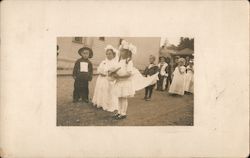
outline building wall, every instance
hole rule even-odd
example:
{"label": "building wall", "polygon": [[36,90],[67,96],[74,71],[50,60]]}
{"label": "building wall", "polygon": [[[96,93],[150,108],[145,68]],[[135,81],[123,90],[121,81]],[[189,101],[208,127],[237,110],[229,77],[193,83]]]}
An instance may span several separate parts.
{"label": "building wall", "polygon": [[85,45],[87,45],[93,49],[94,55],[92,59],[91,60],[95,69],[98,66],[101,61],[105,59],[105,53],[104,48],[109,44],[113,45],[115,48],[119,48],[120,40],[123,39],[134,44],[137,48],[137,54],[133,56],[133,61],[136,68],[140,69],[144,69],[148,63],[148,59],[151,54],[156,56],[158,60],[159,55],[160,39],[159,37],[105,37],[105,40],[100,40],[99,37],[90,37],[84,38],[85,42],[81,43],[77,43],[73,42],[73,37],[58,37],[57,40],[57,46],[58,44],[60,50],[57,61],[58,69],[58,71],[64,71],[64,73],[68,73],[71,72],[74,65],[75,60],[76,60],[81,57],[78,54],[78,50]]}
{"label": "building wall", "polygon": [[[155,58],[158,59],[159,55],[160,41],[160,37],[124,37],[125,40],[132,43],[133,44],[137,47],[137,54],[133,56],[133,60],[135,67],[137,67],[139,69],[143,69],[147,66],[149,61],[149,57],[151,54],[157,57]],[[159,60],[155,61],[158,62],[158,61]]]}

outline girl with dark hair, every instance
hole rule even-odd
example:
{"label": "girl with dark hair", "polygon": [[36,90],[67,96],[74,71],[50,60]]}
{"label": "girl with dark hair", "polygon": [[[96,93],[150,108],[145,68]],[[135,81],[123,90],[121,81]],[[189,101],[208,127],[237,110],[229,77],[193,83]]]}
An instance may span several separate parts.
{"label": "girl with dark hair", "polygon": [[98,76],[95,87],[93,98],[92,102],[94,103],[92,104],[98,108],[104,108],[102,109],[108,111],[112,112],[116,110],[118,110],[117,99],[112,93],[114,86],[113,81],[109,79],[108,73],[111,68],[116,65],[118,61],[117,58],[118,52],[113,46],[109,45],[107,45],[105,49],[106,57],[106,59],[101,62],[97,69]]}

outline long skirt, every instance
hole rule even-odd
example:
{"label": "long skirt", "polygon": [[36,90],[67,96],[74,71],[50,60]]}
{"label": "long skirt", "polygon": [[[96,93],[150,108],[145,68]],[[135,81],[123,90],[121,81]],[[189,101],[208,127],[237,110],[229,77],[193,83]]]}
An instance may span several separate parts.
{"label": "long skirt", "polygon": [[185,74],[175,73],[171,84],[169,89],[169,93],[175,94],[184,95],[185,85]]}
{"label": "long skirt", "polygon": [[114,86],[113,82],[110,82],[107,77],[99,76],[98,77],[96,83],[95,89],[94,92],[93,101],[92,99],[93,104],[97,106],[97,107],[101,107],[104,109],[102,110],[110,111],[110,112],[114,111],[118,109],[118,99],[113,93]]}
{"label": "long skirt", "polygon": [[188,92],[193,93],[193,73],[192,72],[188,72],[185,76],[185,91]]}

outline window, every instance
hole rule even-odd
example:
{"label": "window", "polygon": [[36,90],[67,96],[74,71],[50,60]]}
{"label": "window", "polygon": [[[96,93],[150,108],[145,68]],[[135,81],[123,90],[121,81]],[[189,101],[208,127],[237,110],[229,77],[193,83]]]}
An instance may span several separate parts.
{"label": "window", "polygon": [[99,37],[100,42],[101,41],[105,41],[105,37]]}
{"label": "window", "polygon": [[74,37],[72,42],[79,43],[83,43],[83,38],[81,37]]}
{"label": "window", "polygon": [[119,44],[120,46],[123,40],[122,37],[119,41]]}

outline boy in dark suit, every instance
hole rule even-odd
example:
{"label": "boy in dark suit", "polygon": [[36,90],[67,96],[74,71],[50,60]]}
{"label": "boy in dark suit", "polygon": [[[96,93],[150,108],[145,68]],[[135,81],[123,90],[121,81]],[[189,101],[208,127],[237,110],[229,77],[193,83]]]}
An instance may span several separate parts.
{"label": "boy in dark suit", "polygon": [[75,80],[74,85],[73,98],[73,102],[78,102],[81,97],[82,101],[88,103],[89,101],[89,90],[88,85],[90,80],[91,82],[92,78],[93,72],[93,67],[91,62],[88,59],[93,57],[93,50],[87,47],[83,47],[78,50],[78,54],[82,57],[76,61],[74,66],[73,73],[73,77]]}
{"label": "boy in dark suit", "polygon": [[[152,55],[150,55],[149,60],[150,63],[149,66],[147,66],[143,73],[145,77],[154,75],[155,74],[159,71],[159,69],[157,65],[156,66],[155,61],[156,57]],[[150,101],[151,99],[151,98],[155,84],[151,85],[150,85],[145,88],[145,95],[144,99],[147,101]]]}

